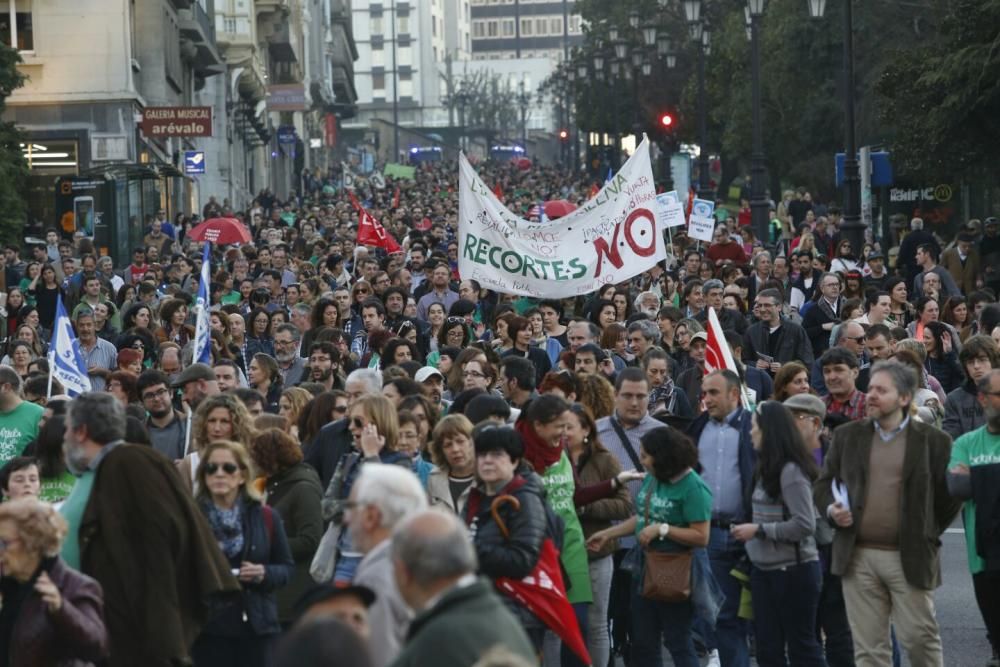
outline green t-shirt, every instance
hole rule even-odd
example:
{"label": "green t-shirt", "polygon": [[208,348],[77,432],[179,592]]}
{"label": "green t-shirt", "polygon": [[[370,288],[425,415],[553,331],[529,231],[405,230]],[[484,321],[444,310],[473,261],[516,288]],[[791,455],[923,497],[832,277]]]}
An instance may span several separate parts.
{"label": "green t-shirt", "polygon": [[[960,462],[970,467],[1000,463],[1000,435],[994,435],[984,426],[964,434],[954,441],[951,453],[951,459],[948,465],[949,470]],[[974,575],[985,570],[985,562],[977,555],[976,534],[976,509],[974,501],[966,500],[963,507],[963,516],[970,572]]]}
{"label": "green t-shirt", "polygon": [[40,500],[50,503],[60,503],[66,499],[70,494],[75,485],[77,478],[67,470],[61,475],[54,478],[41,480],[39,496]]}
{"label": "green t-shirt", "polygon": [[67,565],[78,571],[81,567],[81,557],[79,543],[79,531],[83,515],[89,500],[96,474],[94,470],[87,469],[77,480],[72,490],[61,507],[60,512],[67,521],[68,528],[61,552],[61,556]]}
{"label": "green t-shirt", "polygon": [[694,523],[711,520],[712,498],[711,491],[701,477],[693,470],[675,483],[661,482],[649,473],[644,480],[636,497],[637,519],[635,537],[646,527],[646,500],[650,493],[649,508],[649,524],[667,523],[672,526],[687,527]]}
{"label": "green t-shirt", "polygon": [[571,462],[564,451],[558,462],[546,469],[541,478],[547,494],[547,501],[552,509],[563,521],[565,525],[561,561],[569,579],[569,589],[566,595],[571,603],[593,602],[593,598],[590,581],[589,566],[582,528],[579,521],[573,499],[575,492],[575,482]]}
{"label": "green t-shirt", "polygon": [[44,410],[41,406],[27,401],[23,401],[13,410],[6,413],[0,413],[0,466],[4,465],[15,457],[20,456],[26,446],[37,437],[38,429],[38,423]]}

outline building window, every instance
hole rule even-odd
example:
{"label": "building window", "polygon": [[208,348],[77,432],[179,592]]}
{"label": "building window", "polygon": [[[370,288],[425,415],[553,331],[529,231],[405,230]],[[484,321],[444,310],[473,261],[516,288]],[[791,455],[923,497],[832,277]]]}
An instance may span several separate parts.
{"label": "building window", "polygon": [[483,21],[474,21],[472,25],[473,31],[473,36],[477,38],[483,38],[485,35],[485,27]]}
{"label": "building window", "polygon": [[532,28],[533,24],[531,19],[522,19],[521,22],[521,31],[520,29],[521,36],[531,36],[533,33]]}
{"label": "building window", "polygon": [[492,38],[499,37],[498,30],[499,28],[497,20],[491,20],[487,22],[487,36]]}
{"label": "building window", "polygon": [[400,34],[409,34],[409,16],[397,16],[397,29]]}
{"label": "building window", "polygon": [[0,0],[0,42],[9,47],[15,44],[18,51],[34,51],[33,37],[32,0]]}
{"label": "building window", "polygon": [[543,18],[535,20],[535,34],[539,36],[548,35],[547,26],[547,20]]}
{"label": "building window", "polygon": [[401,71],[398,76],[400,81],[412,81],[412,72],[408,71]]}
{"label": "building window", "polygon": [[374,90],[384,90],[385,86],[385,73],[372,74],[372,85]]}
{"label": "building window", "polygon": [[505,37],[513,37],[515,34],[515,24],[514,19],[504,19],[502,23],[502,35]]}
{"label": "building window", "polygon": [[559,35],[563,34],[563,24],[562,17],[558,17],[550,19],[549,33],[555,35]]}
{"label": "building window", "polygon": [[569,34],[580,34],[581,30],[581,17],[578,15],[571,15],[569,18]]}
{"label": "building window", "polygon": [[383,18],[381,14],[376,16],[372,16],[370,20],[370,31],[371,35],[381,35],[383,32]]}

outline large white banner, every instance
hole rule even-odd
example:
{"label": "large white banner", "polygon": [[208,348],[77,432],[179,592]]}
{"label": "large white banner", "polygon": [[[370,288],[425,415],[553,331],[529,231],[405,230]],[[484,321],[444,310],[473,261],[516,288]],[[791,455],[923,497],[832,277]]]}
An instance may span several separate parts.
{"label": "large white banner", "polygon": [[623,282],[665,260],[664,240],[657,218],[658,207],[650,160],[648,139],[644,139],[632,156],[595,197],[567,216],[542,223],[522,219],[507,209],[479,177],[464,155],[460,155],[459,270],[462,277],[479,281],[483,287],[510,294],[549,298],[563,298],[593,292],[603,285]]}

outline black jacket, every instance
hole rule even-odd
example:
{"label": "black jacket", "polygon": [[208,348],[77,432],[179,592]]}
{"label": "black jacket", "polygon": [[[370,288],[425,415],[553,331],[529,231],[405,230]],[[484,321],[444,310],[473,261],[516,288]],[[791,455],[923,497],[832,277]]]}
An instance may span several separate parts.
{"label": "black jacket", "polygon": [[529,347],[527,354],[516,349],[512,348],[503,354],[502,358],[518,356],[516,357],[526,358],[533,364],[536,370],[536,380],[535,384],[537,389],[546,373],[551,370],[551,363],[545,350],[535,347]]}
{"label": "black jacket", "polygon": [[278,634],[281,630],[279,623],[275,591],[287,584],[292,576],[294,565],[282,521],[278,512],[270,509],[272,526],[269,531],[264,515],[265,511],[259,502],[249,499],[244,501],[244,511],[242,521],[244,544],[243,552],[236,558],[229,559],[233,569],[238,569],[243,561],[265,565],[265,575],[261,583],[242,582],[242,592],[241,599],[224,607],[205,627],[204,632],[215,636],[238,637],[242,632],[243,614],[256,635]]}
{"label": "black jacket", "polygon": [[829,348],[831,329],[827,330],[822,327],[828,323],[836,324],[840,322],[839,313],[846,299],[838,298],[836,306],[835,316],[831,318],[829,314],[821,306],[820,301],[813,302],[803,317],[802,326],[805,330],[811,342],[814,358],[818,358]]}
{"label": "black jacket", "polygon": [[[782,318],[775,358],[775,361],[783,364],[792,361],[800,361],[808,367],[813,363],[814,355],[809,339],[804,329],[799,325]],[[744,337],[743,359],[747,365],[754,366],[759,359],[758,353],[769,355],[769,328],[766,322],[757,322],[749,327]]]}
{"label": "black jacket", "polygon": [[348,429],[348,420],[345,418],[326,425],[319,432],[305,450],[305,462],[312,466],[318,473],[322,490],[327,488],[341,458],[351,450],[353,437]]}
{"label": "black jacket", "polygon": [[[748,327],[747,320],[738,311],[727,308],[722,308],[717,310],[719,321],[723,331],[727,331],[731,330],[743,335],[746,331]],[[696,315],[694,319],[699,322],[706,323],[708,319],[707,308]]]}
{"label": "black jacket", "polygon": [[[522,579],[532,573],[537,564],[544,540],[550,536],[561,547],[562,521],[552,512],[544,498],[545,492],[540,478],[532,472],[521,469],[507,486],[494,496],[488,496],[478,487],[471,490],[466,509],[466,522],[469,526],[479,563],[479,573],[493,580],[500,578]],[[541,621],[524,607],[505,595],[504,601],[526,629],[543,627]],[[520,502],[520,508],[516,509],[510,504],[503,505],[497,512],[509,532],[509,538],[505,538],[491,512],[491,504],[495,497],[510,494]]]}

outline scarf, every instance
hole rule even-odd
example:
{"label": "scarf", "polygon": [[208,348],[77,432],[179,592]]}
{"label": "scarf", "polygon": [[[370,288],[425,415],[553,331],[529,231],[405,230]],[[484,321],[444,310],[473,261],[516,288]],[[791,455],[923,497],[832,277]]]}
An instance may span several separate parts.
{"label": "scarf", "polygon": [[221,509],[209,500],[203,503],[203,510],[210,525],[214,536],[220,548],[229,560],[234,560],[242,554],[244,543],[244,536],[242,530],[242,501],[238,501],[232,509]]}
{"label": "scarf", "polygon": [[521,437],[524,445],[524,459],[532,466],[536,473],[540,475],[548,468],[558,462],[563,452],[562,447],[556,446],[554,447],[541,439],[526,419],[521,416],[515,424],[515,429]]}

